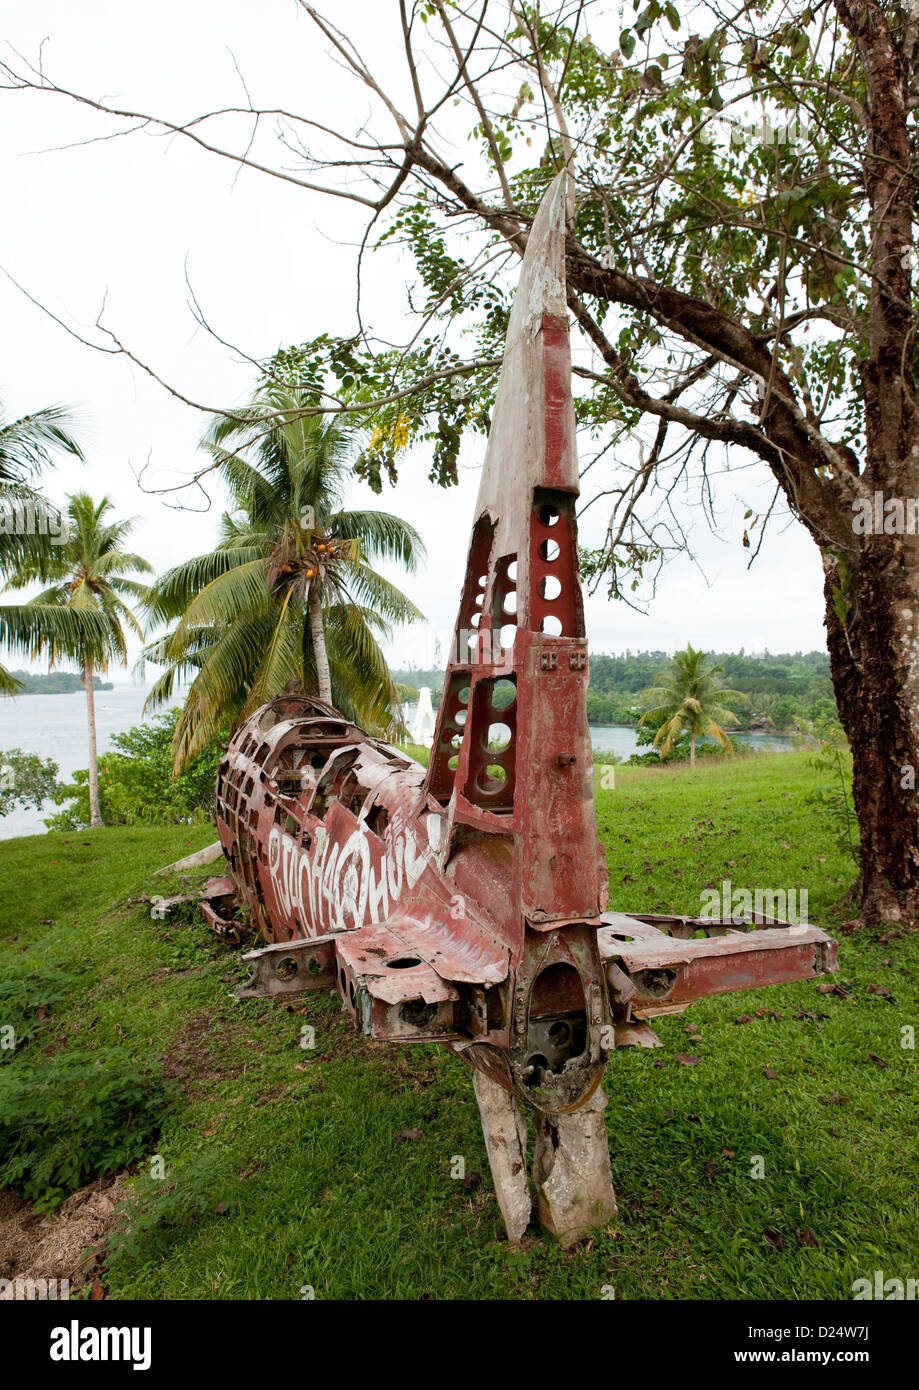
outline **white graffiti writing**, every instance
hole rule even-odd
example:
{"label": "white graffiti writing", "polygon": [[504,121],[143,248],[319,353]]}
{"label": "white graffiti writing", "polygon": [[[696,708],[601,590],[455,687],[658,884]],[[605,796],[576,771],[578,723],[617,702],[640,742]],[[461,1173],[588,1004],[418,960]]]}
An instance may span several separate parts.
{"label": "white graffiti writing", "polygon": [[294,838],[273,826],[268,841],[268,871],[279,909],[288,917],[294,912],[302,926],[319,934],[346,930],[368,923],[379,923],[387,918],[391,907],[406,889],[412,889],[426,869],[431,852],[427,846],[421,847],[405,827],[388,827],[386,838],[386,851],[380,863],[374,866],[367,829],[361,822],[342,844],[332,839],[324,827],[308,849],[301,848]]}

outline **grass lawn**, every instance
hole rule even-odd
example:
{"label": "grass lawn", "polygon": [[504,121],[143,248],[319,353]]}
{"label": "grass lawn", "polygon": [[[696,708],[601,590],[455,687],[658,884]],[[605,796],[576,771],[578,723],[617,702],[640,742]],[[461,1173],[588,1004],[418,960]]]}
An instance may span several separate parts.
{"label": "grass lawn", "polygon": [[[138,1059],[159,1058],[179,1096],[156,1143],[166,1179],[151,1179],[147,1160],[139,1166],[140,1220],[101,1278],[108,1296],[155,1298],[322,1298],[599,1298],[611,1284],[620,1298],[849,1298],[853,1280],[882,1269],[887,1277],[919,1277],[917,1052],[900,1045],[919,1022],[919,933],[865,933],[840,940],[840,993],[821,994],[813,982],[712,999],[657,1024],[663,1050],[618,1050],[607,1069],[608,1125],[620,1220],[569,1254],[534,1232],[518,1252],[508,1249],[492,1189],[468,1071],[440,1048],[371,1044],[353,1035],[334,997],[309,996],[303,1004],[236,1003],[229,992],[246,973],[239,951],[210,936],[195,916],[160,922],[129,897],[168,889],[150,871],[212,840],[208,826],[59,834],[0,842],[0,980],[8,962],[53,959],[79,983],[51,1008],[13,1066],[67,1049],[125,1048]],[[821,779],[802,754],[704,761],[696,768],[617,768],[615,789],[597,791],[598,820],[610,867],[611,907],[699,913],[705,886],[807,888],[811,921],[837,929],[845,918],[833,909],[853,873],[824,814],[805,801]],[[451,1176],[457,1155],[465,1159],[466,1185]]]}

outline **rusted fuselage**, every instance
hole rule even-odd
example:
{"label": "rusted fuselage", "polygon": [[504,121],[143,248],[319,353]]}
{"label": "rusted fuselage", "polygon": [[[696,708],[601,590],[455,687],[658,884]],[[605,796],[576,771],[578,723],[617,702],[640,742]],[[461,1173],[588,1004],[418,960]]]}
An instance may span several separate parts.
{"label": "rusted fuselage", "polygon": [[594,811],[594,776],[586,707],[588,656],[578,571],[576,512],[578,486],[564,273],[564,176],[558,176],[532,225],[509,327],[454,637],[428,770],[310,698],[277,698],[239,728],[219,769],[216,818],[231,877],[216,884],[206,913],[217,930],[233,930],[219,901],[243,901],[268,946],[252,956],[253,974],[240,996],[335,988],[357,1027],[375,1039],[441,1041],[475,1069],[476,1092],[499,1200],[510,1237],[518,1239],[529,1218],[524,1114],[532,1112],[536,1126],[535,1183],[539,1218],[568,1244],[615,1211],[598,1086],[609,1054],[616,1045],[658,1045],[648,1020],[710,994],[806,978],[834,968],[835,944],[818,928],[612,913]]}

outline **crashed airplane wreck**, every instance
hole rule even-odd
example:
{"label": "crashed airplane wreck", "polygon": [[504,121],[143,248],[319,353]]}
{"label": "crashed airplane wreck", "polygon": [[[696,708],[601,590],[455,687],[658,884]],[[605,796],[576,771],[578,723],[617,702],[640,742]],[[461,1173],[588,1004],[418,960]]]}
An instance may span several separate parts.
{"label": "crashed airplane wreck", "polygon": [[[313,698],[281,696],[256,712],[237,730],[219,770],[216,795],[218,831],[231,874],[211,882],[203,909],[213,929],[234,935],[233,906],[248,908],[248,919],[270,944],[248,955],[253,972],[238,997],[286,997],[333,988],[358,1030],[375,1040],[441,1043],[470,1067],[497,1197],[511,1243],[519,1241],[534,1215],[568,1247],[616,1214],[601,1083],[611,1052],[624,1045],[660,1046],[649,1021],[707,995],[808,978],[835,969],[835,942],[815,927],[610,912],[605,860],[596,829],[592,753],[586,713],[588,662],[576,543],[577,468],[564,265],[566,176],[561,174],[547,191],[531,229],[509,326],[454,637],[427,770]],[[528,1120],[535,1132],[532,1176],[527,1164]]]}

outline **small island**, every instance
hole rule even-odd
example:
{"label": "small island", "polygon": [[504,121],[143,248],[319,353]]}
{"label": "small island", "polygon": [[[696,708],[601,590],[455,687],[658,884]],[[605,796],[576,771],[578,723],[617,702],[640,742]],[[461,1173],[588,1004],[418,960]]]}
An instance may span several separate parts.
{"label": "small island", "polygon": [[[46,693],[75,693],[83,690],[82,678],[78,673],[63,671],[54,671],[42,674],[31,674],[20,669],[11,673],[15,680],[19,682],[23,688],[19,693],[23,694]],[[113,682],[102,682],[98,676],[94,679],[94,690],[108,691],[114,689]]]}

